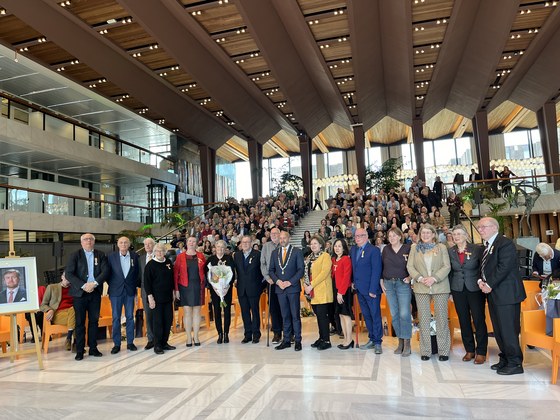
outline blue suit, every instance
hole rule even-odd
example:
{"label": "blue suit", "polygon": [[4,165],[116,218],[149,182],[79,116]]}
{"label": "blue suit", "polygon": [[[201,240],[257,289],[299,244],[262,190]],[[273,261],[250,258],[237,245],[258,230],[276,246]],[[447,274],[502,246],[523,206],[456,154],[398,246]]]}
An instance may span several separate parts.
{"label": "blue suit", "polygon": [[[368,331],[369,340],[375,344],[381,344],[383,335],[383,329],[381,316],[380,305],[382,290],[380,284],[380,279],[382,271],[382,260],[380,250],[368,242],[363,247],[363,249],[355,245],[351,249],[350,254],[352,262],[353,279],[354,285],[358,292],[358,299],[360,306]],[[376,295],[374,299],[370,294]]]}
{"label": "blue suit", "polygon": [[301,327],[300,304],[301,280],[304,274],[304,261],[301,249],[289,245],[287,249],[287,257],[285,265],[282,262],[282,246],[272,252],[269,268],[269,275],[275,283],[279,280],[290,282],[292,286],[282,289],[276,284],[275,291],[280,305],[283,321],[283,341],[289,344],[292,333],[292,325],[296,342],[301,342]]}
{"label": "blue suit", "polygon": [[138,255],[134,252],[129,252],[130,258],[130,264],[129,271],[125,277],[121,263],[120,251],[116,251],[108,254],[108,262],[111,272],[107,282],[109,287],[108,292],[111,303],[113,322],[113,339],[114,345],[120,347],[121,343],[121,318],[123,304],[125,309],[126,325],[126,332],[127,344],[133,344],[135,334],[134,321],[134,306],[136,294],[136,289],[141,286],[139,259]]}

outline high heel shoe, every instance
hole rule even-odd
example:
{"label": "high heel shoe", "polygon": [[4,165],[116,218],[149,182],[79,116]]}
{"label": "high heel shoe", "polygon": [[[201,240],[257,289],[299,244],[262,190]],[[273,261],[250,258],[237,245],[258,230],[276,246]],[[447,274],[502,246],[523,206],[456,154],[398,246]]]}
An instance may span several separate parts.
{"label": "high heel shoe", "polygon": [[191,343],[187,342],[186,345],[186,347],[192,347],[192,341]]}
{"label": "high heel shoe", "polygon": [[345,346],[341,344],[337,346],[338,348],[342,350],[346,350],[352,348],[354,348],[354,340],[352,340],[349,344]]}

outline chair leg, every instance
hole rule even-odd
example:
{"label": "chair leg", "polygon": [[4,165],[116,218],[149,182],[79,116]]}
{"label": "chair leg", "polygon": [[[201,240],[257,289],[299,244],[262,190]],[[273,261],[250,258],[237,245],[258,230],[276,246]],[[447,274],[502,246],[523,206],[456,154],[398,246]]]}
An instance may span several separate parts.
{"label": "chair leg", "polygon": [[560,354],[557,354],[559,353],[553,351],[552,354],[552,362],[553,360],[552,367],[552,378],[551,382],[552,384],[556,384],[557,383],[559,364]]}
{"label": "chair leg", "polygon": [[43,327],[42,345],[44,354],[45,353],[46,355],[48,352],[50,333],[50,325],[46,323]]}

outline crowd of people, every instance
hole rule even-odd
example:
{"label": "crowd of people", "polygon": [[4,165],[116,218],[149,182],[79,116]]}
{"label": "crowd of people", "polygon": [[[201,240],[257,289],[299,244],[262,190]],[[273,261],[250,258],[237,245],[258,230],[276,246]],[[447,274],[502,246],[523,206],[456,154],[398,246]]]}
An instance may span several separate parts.
{"label": "crowd of people", "polygon": [[[115,323],[112,354],[120,351],[120,314],[124,305],[127,328],[127,349],[134,352],[134,318],[132,312],[137,287],[141,287],[146,315],[148,341],[145,348],[160,354],[176,348],[168,343],[175,305],[182,309],[187,347],[200,345],[199,333],[202,307],[209,287],[218,344],[228,344],[230,339],[232,293],[235,286],[242,316],[244,333],[241,343],[259,343],[261,338],[260,299],[263,292],[267,293],[272,342],[279,351],[293,346],[296,351],[302,350],[301,291],[309,301],[317,322],[318,337],[310,346],[320,351],[332,348],[331,337],[338,332],[343,341],[337,347],[343,351],[353,348],[352,323],[358,308],[353,307],[353,293],[357,294],[359,311],[366,325],[369,340],[359,348],[381,354],[384,331],[380,309],[381,297],[385,292],[392,319],[392,328],[398,340],[394,354],[410,357],[413,320],[418,319],[421,360],[429,360],[436,352],[440,361],[448,361],[451,343],[448,321],[448,304],[451,295],[459,320],[465,353],[463,361],[484,364],[487,355],[488,335],[486,330],[485,307],[488,302],[496,339],[500,350],[499,362],[491,368],[504,375],[523,373],[522,356],[518,340],[520,303],[526,297],[521,278],[512,267],[517,265],[515,247],[510,240],[498,234],[498,222],[491,218],[480,219],[477,229],[486,246],[473,245],[464,226],[456,222],[450,229],[441,214],[442,197],[416,178],[408,191],[392,189],[368,196],[361,190],[352,193],[341,190],[328,203],[327,214],[315,231],[306,231],[299,247],[290,243],[292,230],[311,209],[306,197],[288,199],[284,194],[276,199],[262,198],[254,203],[232,201],[205,217],[197,218],[173,239],[174,254],[151,238],[145,239],[143,252],[139,255],[131,250],[128,237],[119,238],[116,251],[107,257],[94,248],[95,237],[88,233],[81,237],[82,248],[71,257],[66,267],[75,316],[76,360],[84,358],[86,313],[89,321],[88,336],[89,355],[101,356],[96,344],[102,284],[107,282]],[[550,270],[550,250],[545,249],[539,270]],[[461,202],[451,195],[447,200],[449,210],[460,209]],[[231,287],[222,287],[224,279]]]}

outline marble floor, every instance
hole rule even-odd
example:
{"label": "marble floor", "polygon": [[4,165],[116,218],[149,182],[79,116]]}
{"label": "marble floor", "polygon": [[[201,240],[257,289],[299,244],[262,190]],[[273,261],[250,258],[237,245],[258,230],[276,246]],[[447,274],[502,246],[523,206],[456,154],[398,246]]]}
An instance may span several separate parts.
{"label": "marble floor", "polygon": [[[489,363],[479,366],[461,361],[463,352],[458,331],[449,362],[438,362],[436,356],[426,363],[420,360],[417,341],[413,342],[413,356],[405,358],[392,354],[397,339],[385,338],[383,355],[358,349],[344,351],[334,348],[320,352],[309,347],[316,337],[315,319],[304,319],[304,350],[296,353],[293,348],[277,351],[263,340],[258,344],[240,344],[243,337],[241,326],[230,332],[230,344],[216,345],[216,332],[202,330],[200,347],[185,347],[185,333],[176,334],[170,342],[178,347],[160,356],[142,349],[146,339],[135,339],[140,351],[110,355],[112,341],[101,342],[99,348],[104,354],[102,358],[87,357],[79,363],[63,347],[64,339],[54,339],[44,360],[45,370],[40,372],[36,359],[23,355],[12,364],[8,359],[0,359],[0,419],[7,419],[165,419],[362,419],[381,418],[484,419],[557,419],[560,412],[560,385],[550,385],[551,361],[547,353],[536,349],[527,351],[524,375],[503,377],[490,370]],[[495,363],[497,351],[495,341],[491,338],[490,359]]]}

